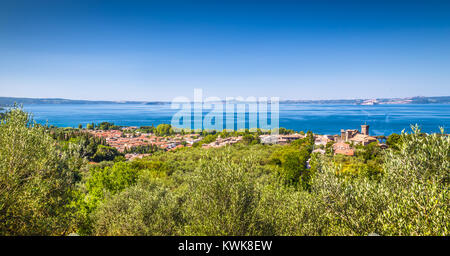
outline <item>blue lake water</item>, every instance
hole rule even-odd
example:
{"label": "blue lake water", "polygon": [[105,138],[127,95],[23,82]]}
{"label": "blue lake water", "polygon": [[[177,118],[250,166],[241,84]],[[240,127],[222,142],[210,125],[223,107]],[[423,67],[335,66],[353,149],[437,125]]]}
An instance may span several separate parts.
{"label": "blue lake water", "polygon": [[[447,133],[450,126],[450,105],[433,104],[415,105],[375,105],[371,106],[349,105],[281,104],[279,114],[280,126],[298,131],[305,131],[309,130],[321,134],[338,134],[341,129],[360,129],[360,125],[365,123],[370,125],[370,135],[388,135],[392,133],[399,133],[404,129],[410,131],[410,124],[419,124],[424,132],[439,132],[439,126],[444,127]],[[32,112],[36,121],[62,127],[77,127],[79,123],[84,126],[88,123],[98,123],[106,121],[125,126],[140,126],[157,125],[163,123],[171,123],[172,116],[180,110],[170,108],[170,104],[158,105],[128,104],[33,104],[24,106],[25,110]]]}

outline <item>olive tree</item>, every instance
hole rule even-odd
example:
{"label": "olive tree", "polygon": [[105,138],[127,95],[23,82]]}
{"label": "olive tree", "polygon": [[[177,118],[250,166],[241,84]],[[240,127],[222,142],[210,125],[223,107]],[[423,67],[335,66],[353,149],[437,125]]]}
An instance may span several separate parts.
{"label": "olive tree", "polygon": [[366,177],[349,178],[339,174],[335,165],[323,163],[313,181],[312,191],[318,203],[323,205],[324,210],[323,214],[331,224],[328,234],[337,235],[367,235],[374,232],[383,235],[448,235],[450,231],[450,223],[449,219],[450,205],[449,179],[450,171],[450,138],[443,133],[439,134],[423,134],[417,127],[413,127],[413,132],[409,134],[403,133],[400,138],[402,142],[397,149],[391,149],[387,151],[384,160],[382,178],[374,180]]}
{"label": "olive tree", "polygon": [[70,231],[70,224],[72,220],[72,212],[70,207],[71,191],[75,181],[75,176],[72,170],[77,168],[78,160],[68,151],[63,152],[59,149],[54,139],[49,136],[44,127],[35,123],[30,116],[20,108],[16,107],[6,112],[0,124],[0,235],[61,235]]}

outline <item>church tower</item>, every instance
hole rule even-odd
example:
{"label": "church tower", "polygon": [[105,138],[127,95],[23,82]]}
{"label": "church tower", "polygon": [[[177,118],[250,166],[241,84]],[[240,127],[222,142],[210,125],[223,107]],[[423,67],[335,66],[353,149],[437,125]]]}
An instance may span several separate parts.
{"label": "church tower", "polygon": [[365,125],[361,125],[361,133],[364,135],[369,135],[369,125],[363,124]]}

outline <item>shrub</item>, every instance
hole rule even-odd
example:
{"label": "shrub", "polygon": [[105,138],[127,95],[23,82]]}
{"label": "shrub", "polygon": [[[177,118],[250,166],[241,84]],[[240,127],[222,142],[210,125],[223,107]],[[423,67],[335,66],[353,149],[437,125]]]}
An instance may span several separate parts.
{"label": "shrub", "polygon": [[219,152],[209,160],[202,160],[199,167],[192,175],[188,183],[189,199],[186,209],[186,213],[190,220],[187,230],[187,234],[192,235],[255,235],[259,234],[256,223],[256,211],[260,194],[255,179],[256,179],[254,170],[256,163],[252,157],[243,158],[239,164],[232,162],[230,158],[229,149],[225,151]]}
{"label": "shrub", "polygon": [[393,150],[388,151],[383,166],[384,172],[380,180],[374,180],[364,176],[349,179],[339,176],[335,166],[324,163],[313,182],[313,192],[326,210],[324,213],[334,228],[330,230],[330,234],[345,235],[367,235],[373,232],[383,235],[448,235],[450,230],[449,223],[449,169],[450,141],[448,136],[443,134],[423,135],[417,127],[413,127],[413,134],[402,133],[401,137],[402,143],[399,151]]}
{"label": "shrub", "polygon": [[68,206],[71,200],[71,194],[75,181],[75,170],[79,167],[80,161],[68,152],[59,149],[54,139],[50,137],[45,128],[35,123],[29,115],[19,108],[14,108],[6,112],[5,116],[0,125],[0,235],[62,235],[70,231],[73,215],[72,209]]}
{"label": "shrub", "polygon": [[450,173],[450,137],[444,134],[443,129],[441,134],[422,134],[416,125],[411,134],[402,133],[402,142],[399,152],[389,150],[384,167],[388,174],[383,177],[382,183],[388,192],[387,203],[387,209],[382,213],[381,217],[383,224],[384,234],[389,235],[448,235],[450,231],[450,193],[449,189]]}
{"label": "shrub", "polygon": [[182,214],[179,200],[164,184],[152,182],[151,183],[141,184],[133,186],[114,196],[108,198],[98,209],[94,215],[95,221],[94,226],[96,235],[140,235],[144,235],[148,236],[153,235],[177,235],[184,222]]}

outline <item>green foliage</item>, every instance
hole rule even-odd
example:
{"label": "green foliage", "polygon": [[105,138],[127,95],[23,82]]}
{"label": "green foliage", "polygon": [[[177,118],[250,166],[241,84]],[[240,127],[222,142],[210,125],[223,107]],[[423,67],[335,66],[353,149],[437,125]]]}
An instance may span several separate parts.
{"label": "green foliage", "polygon": [[332,156],[333,154],[333,144],[336,142],[332,141],[331,141],[327,142],[327,143],[325,147],[325,154],[329,156]]}
{"label": "green foliage", "polygon": [[227,152],[222,152],[218,155],[214,155],[212,159],[205,160],[201,161],[199,170],[195,172],[188,183],[189,199],[186,209],[190,222],[187,228],[188,234],[207,235],[248,235],[255,234],[256,214],[257,205],[259,198],[259,194],[256,184],[253,180],[255,179],[253,170],[255,163],[252,158],[245,158],[238,164],[232,162]]}
{"label": "green foliage", "polygon": [[399,151],[391,149],[387,153],[383,166],[384,172],[379,180],[373,180],[366,176],[360,176],[351,179],[343,178],[336,174],[336,168],[332,165],[324,163],[322,169],[314,179],[313,191],[326,209],[327,217],[333,224],[332,234],[353,235],[366,235],[373,232],[383,235],[448,235],[450,229],[449,214],[449,168],[450,140],[448,136],[436,134],[428,135],[421,134],[415,126],[413,134],[402,134],[400,138],[403,142]]}
{"label": "green foliage", "polygon": [[159,150],[159,149],[156,145],[150,144],[148,145],[146,145],[134,146],[130,148],[126,148],[124,151],[125,154],[131,153],[146,154],[153,153]]}
{"label": "green foliage", "polygon": [[270,162],[282,168],[278,168],[278,173],[284,181],[288,184],[297,185],[300,179],[301,174],[306,170],[306,161],[305,156],[301,154],[299,150],[292,147],[287,147],[279,150],[272,155],[270,160]]}
{"label": "green foliage", "polygon": [[[100,130],[118,130],[122,127],[115,125],[114,123],[104,122],[99,123],[101,124],[89,123],[86,125],[86,129],[91,130],[95,130],[93,129]],[[80,130],[82,127],[80,128],[79,126]]]}
{"label": "green foliage", "polygon": [[[99,162],[105,160],[109,161],[114,159],[114,157],[108,156],[105,158],[106,151],[112,151],[108,153],[113,153],[115,157],[120,155],[115,149],[111,149],[108,147],[105,139],[101,137],[97,137],[87,132],[69,128],[50,128],[50,134],[54,139],[58,141],[59,145],[66,150],[70,147],[75,147],[80,157],[88,159],[90,161],[95,161]],[[97,156],[93,156],[97,153],[98,152]]]}
{"label": "green foliage", "polygon": [[291,143],[291,145],[280,148],[272,154],[269,161],[273,164],[281,168],[277,168],[277,172],[283,181],[287,184],[291,185],[296,186],[300,185],[303,189],[308,189],[310,185],[311,172],[307,167],[307,162],[310,158],[314,141],[312,133],[308,133],[304,139],[297,140]]}
{"label": "green foliage", "polygon": [[380,155],[381,151],[381,150],[378,145],[377,142],[373,142],[365,146],[361,145],[356,146],[356,148],[355,155],[360,158],[365,162],[375,159]]}
{"label": "green foliage", "polygon": [[86,183],[86,188],[92,198],[103,199],[106,193],[114,194],[121,191],[127,187],[136,183],[138,177],[138,173],[137,169],[131,167],[128,163],[118,162],[111,167],[97,168],[92,168],[90,172],[91,175],[88,179]]}
{"label": "green foliage", "polygon": [[247,145],[252,145],[260,143],[260,139],[258,134],[256,133],[254,134],[245,134],[243,137],[243,143],[245,143]]}
{"label": "green foliage", "polygon": [[108,162],[92,166],[88,171],[79,191],[78,197],[75,204],[78,209],[80,232],[84,234],[91,234],[94,229],[92,222],[92,215],[100,204],[107,198],[109,198],[134,185],[141,179],[152,179],[165,177],[167,169],[164,162],[158,161],[151,161],[137,160],[130,162],[116,161],[116,163]]}
{"label": "green foliage", "polygon": [[402,141],[402,136],[398,134],[392,133],[394,134],[389,135],[387,139],[386,140],[386,144],[390,147],[397,150],[400,148]]}
{"label": "green foliage", "polygon": [[293,134],[295,131],[291,129],[288,129],[281,127],[279,129],[279,134]]}
{"label": "green foliage", "polygon": [[413,235],[447,235],[450,230],[450,222],[448,214],[450,210],[450,192],[449,188],[450,178],[450,136],[442,134],[434,134],[428,135],[422,134],[416,125],[412,134],[402,134],[402,142],[399,152],[389,151],[386,159],[385,168],[389,173],[383,177],[383,182],[389,185],[390,199],[387,203],[387,209],[381,216],[386,234]]}
{"label": "green foliage", "polygon": [[198,147],[204,144],[208,144],[214,142],[217,138],[220,135],[218,134],[210,134],[208,135],[207,135],[201,140],[200,141],[193,144],[194,147]]}
{"label": "green foliage", "polygon": [[103,122],[97,125],[97,127],[98,130],[116,130],[120,129],[120,126],[114,125],[114,123],[104,122]]}
{"label": "green foliage", "polygon": [[138,170],[134,169],[128,163],[118,162],[110,166],[95,166],[91,168],[84,184],[79,194],[77,194],[78,198],[75,204],[78,209],[80,232],[89,234],[92,230],[91,214],[95,211],[98,206],[104,199],[107,195],[114,195],[132,185],[136,184],[138,177]]}
{"label": "green foliage", "polygon": [[305,191],[298,190],[290,186],[285,186],[274,181],[271,185],[266,185],[262,187],[261,198],[258,205],[258,234],[275,236],[307,236],[328,235],[327,230],[329,226],[329,221],[324,215],[324,209],[322,204],[318,204],[315,195]]}
{"label": "green foliage", "polygon": [[156,135],[161,136],[172,135],[174,134],[174,130],[173,130],[171,125],[169,124],[161,124],[156,127]]}
{"label": "green foliage", "polygon": [[115,157],[122,155],[116,150],[118,149],[111,147],[102,145],[98,145],[96,153],[92,156],[93,161],[97,162],[106,161],[112,161],[116,158]]}
{"label": "green foliage", "polygon": [[155,133],[156,128],[152,125],[153,126],[142,126],[138,128],[140,129],[136,130],[142,133]]}
{"label": "green foliage", "polygon": [[378,143],[371,143],[368,145],[359,145],[355,146],[355,156],[337,155],[334,156],[326,154],[328,162],[334,165],[339,175],[355,177],[359,176],[364,175],[372,179],[378,179],[383,172],[382,166],[384,161],[384,156],[383,152],[377,144]]}
{"label": "green foliage", "polygon": [[148,236],[151,235],[178,235],[180,227],[183,225],[184,221],[180,202],[174,193],[171,192],[164,184],[154,182],[144,185],[133,186],[127,189],[120,194],[107,199],[99,208],[94,215],[95,222],[94,227],[94,234],[99,235],[117,235],[115,236],[130,235]]}
{"label": "green foliage", "polygon": [[[61,129],[37,125],[19,108],[7,112],[0,126],[0,235],[62,235],[75,231],[83,235],[366,235],[373,233],[384,235],[449,235],[450,138],[444,134],[423,134],[417,127],[413,127],[413,133],[394,136],[389,140],[390,148],[384,151],[374,144],[356,147],[355,156],[311,154],[314,144],[313,134],[309,131],[305,138],[284,146],[258,144],[254,142],[258,135],[243,131],[205,132],[204,144],[219,137],[244,135],[244,142],[221,148],[205,149],[197,147],[171,152],[157,151],[141,160],[125,161],[122,155],[95,138],[76,129]],[[159,126],[161,134],[170,134],[171,126]],[[88,164],[85,159],[103,161],[97,164]]]}
{"label": "green foliage", "polygon": [[23,112],[20,108],[13,108],[7,112],[0,125],[0,235],[61,235],[66,234],[70,231],[73,218],[72,209],[68,205],[71,199],[71,191],[74,187],[76,179],[76,170],[80,168],[81,162],[74,153],[76,151],[71,148],[64,152],[60,150],[55,141],[46,131],[44,127],[36,124],[27,113]]}

